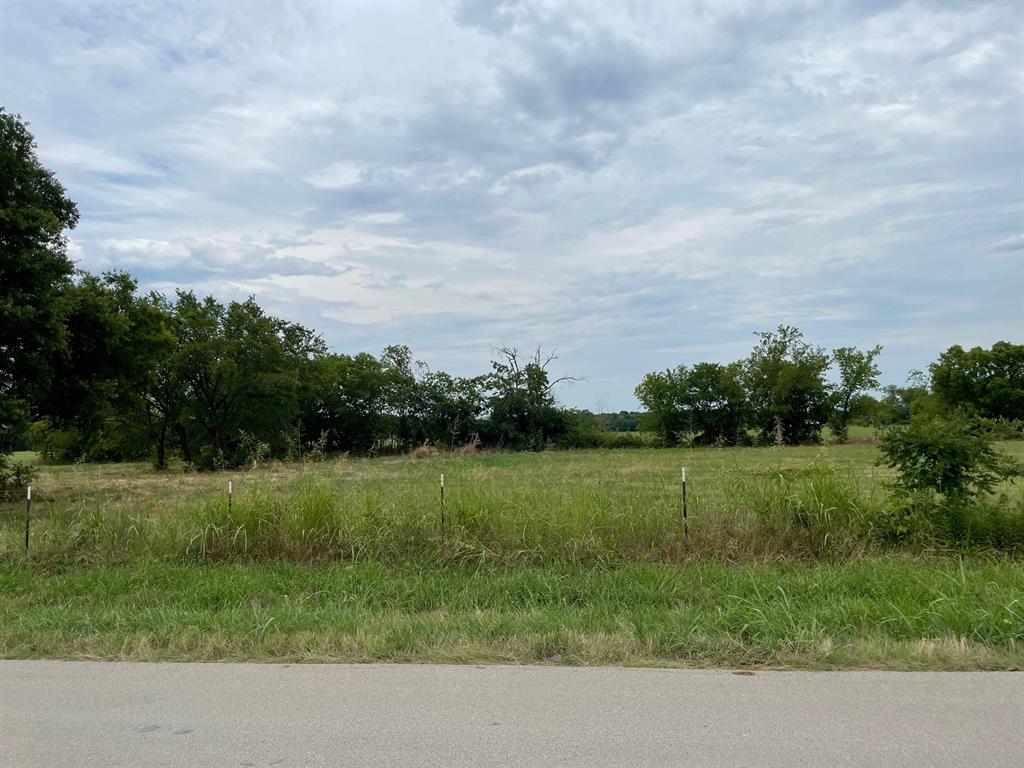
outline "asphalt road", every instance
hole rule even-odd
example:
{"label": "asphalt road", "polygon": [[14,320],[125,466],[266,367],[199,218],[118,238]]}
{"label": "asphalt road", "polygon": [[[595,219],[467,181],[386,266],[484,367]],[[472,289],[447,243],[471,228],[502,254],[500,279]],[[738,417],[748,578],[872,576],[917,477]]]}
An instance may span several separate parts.
{"label": "asphalt road", "polygon": [[0,766],[7,768],[220,766],[621,766],[915,766],[1024,766],[1024,673],[761,672],[739,675],[728,672],[604,668],[226,664],[146,664],[33,661],[1,661],[0,666]]}

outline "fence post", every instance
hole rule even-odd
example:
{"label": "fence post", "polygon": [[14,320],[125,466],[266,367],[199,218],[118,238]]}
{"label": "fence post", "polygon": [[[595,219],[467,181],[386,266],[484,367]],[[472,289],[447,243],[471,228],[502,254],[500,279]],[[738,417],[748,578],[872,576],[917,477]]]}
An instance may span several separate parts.
{"label": "fence post", "polygon": [[445,506],[444,487],[445,489],[444,480],[444,475],[442,472],[440,475],[440,521],[442,532],[445,528]]}
{"label": "fence post", "polygon": [[27,486],[26,506],[24,542],[26,559],[29,554],[30,526],[32,501],[32,489],[31,485]]}
{"label": "fence post", "polygon": [[686,479],[686,470],[684,465],[681,469],[681,507],[684,532],[684,538],[688,538],[688,521],[687,502]]}
{"label": "fence post", "polygon": [[228,481],[227,498],[228,524],[229,528],[233,527],[233,511],[232,507],[233,493],[233,485],[231,480]]}

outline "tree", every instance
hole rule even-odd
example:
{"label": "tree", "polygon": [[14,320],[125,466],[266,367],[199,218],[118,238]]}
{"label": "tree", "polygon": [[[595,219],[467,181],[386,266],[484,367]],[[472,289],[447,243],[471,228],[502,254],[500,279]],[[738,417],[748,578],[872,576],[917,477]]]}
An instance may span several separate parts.
{"label": "tree", "polygon": [[951,346],[930,368],[933,390],[948,408],[962,408],[985,418],[1024,420],[1024,346],[1002,341],[995,344],[989,349],[975,347],[968,351],[959,346]]}
{"label": "tree", "polygon": [[141,318],[139,329],[137,352],[142,359],[137,369],[138,378],[133,387],[128,409],[143,426],[153,447],[153,463],[157,469],[166,469],[168,465],[168,441],[172,434],[178,437],[179,447],[183,447],[182,456],[189,464],[193,461],[183,423],[183,413],[188,394],[185,368],[182,356],[182,327],[176,312],[176,306],[159,293],[154,292],[136,302]]}
{"label": "tree", "polygon": [[879,426],[903,423],[908,423],[914,416],[938,415],[943,409],[935,396],[931,394],[929,383],[924,373],[918,370],[911,370],[905,386],[888,385],[882,389],[882,396],[874,408],[874,423]]}
{"label": "tree", "polygon": [[839,381],[834,391],[834,402],[830,423],[833,431],[840,442],[845,442],[848,438],[850,421],[855,414],[859,396],[870,390],[877,389],[880,371],[875,361],[883,348],[877,345],[865,353],[853,347],[843,347],[833,350],[833,356],[839,375]]}
{"label": "tree", "polygon": [[685,400],[685,395],[688,372],[685,366],[679,366],[675,369],[667,369],[661,372],[653,372],[646,374],[635,390],[635,395],[648,413],[644,421],[645,428],[659,433],[668,445],[679,441],[679,436],[689,429]]}
{"label": "tree", "polygon": [[786,444],[816,441],[829,414],[829,392],[824,376],[831,360],[824,350],[804,342],[802,333],[795,327],[780,325],[775,332],[762,332],[758,334],[759,342],[746,362],[743,375],[749,399],[753,424],[758,430],[762,439],[769,440],[779,433]]}
{"label": "tree", "polygon": [[369,451],[380,437],[386,433],[387,389],[384,367],[380,360],[366,352],[355,355],[331,354],[314,359],[310,367],[311,372],[301,407],[301,419],[304,431],[312,435],[326,434],[328,448],[332,450]]}
{"label": "tree", "polygon": [[745,439],[745,422],[746,400],[742,379],[742,367],[740,363],[724,364],[703,362],[696,364],[692,369],[684,365],[661,372],[647,374],[635,391],[637,397],[649,412],[648,423],[669,443],[678,442],[680,435],[689,435],[696,443],[705,445],[720,442],[733,445]]}
{"label": "tree", "polygon": [[416,430],[415,441],[446,445],[451,448],[469,442],[479,431],[479,423],[485,407],[485,377],[463,378],[455,377],[443,372],[431,372],[427,371],[416,384]]}
{"label": "tree", "polygon": [[684,398],[685,405],[690,414],[691,430],[695,432],[695,441],[700,444],[724,443],[731,446],[745,441],[746,394],[742,382],[743,367],[739,362],[726,365],[715,363],[699,363],[694,366],[687,379]]}
{"label": "tree", "polygon": [[199,301],[193,293],[179,293],[175,307],[179,349],[176,358],[186,394],[181,419],[176,426],[183,458],[204,467],[237,464],[246,459],[247,441],[265,445],[269,451],[281,450],[299,417],[300,382],[311,362],[325,351],[320,337],[298,325],[265,314],[253,299],[222,305],[211,297]]}
{"label": "tree", "polygon": [[558,358],[555,353],[544,354],[539,347],[531,357],[524,359],[515,348],[505,347],[498,350],[500,359],[492,361],[492,371],[486,380],[490,395],[487,403],[490,414],[490,428],[499,444],[532,450],[540,450],[564,433],[567,428],[562,412],[557,408],[552,390],[560,383],[578,380],[570,375],[550,379],[547,367]]}
{"label": "tree", "polygon": [[61,460],[121,460],[144,455],[149,438],[145,421],[139,418],[138,399],[154,369],[168,350],[162,331],[162,311],[148,299],[136,296],[137,283],[128,273],[110,273],[99,277],[81,272],[73,284],[65,289],[59,300],[59,312],[64,328],[64,346],[52,359],[53,378],[49,388],[37,398],[38,410],[46,416],[45,426],[35,430],[51,447],[51,458]]}
{"label": "tree", "polygon": [[58,311],[59,297],[70,281],[74,266],[67,255],[66,231],[74,228],[78,220],[78,210],[52,172],[43,167],[37,159],[35,139],[19,116],[10,114],[0,107],[0,456],[8,452],[24,429],[34,398],[44,391],[51,378],[50,362],[55,352],[64,346],[63,330]]}

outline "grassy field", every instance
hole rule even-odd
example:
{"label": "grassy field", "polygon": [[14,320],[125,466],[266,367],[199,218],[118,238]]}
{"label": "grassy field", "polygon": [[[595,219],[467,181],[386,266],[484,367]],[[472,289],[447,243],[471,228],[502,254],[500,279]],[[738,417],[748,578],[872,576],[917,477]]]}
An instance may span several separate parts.
{"label": "grassy field", "polygon": [[[249,471],[217,474],[157,473],[144,465],[46,466],[35,482],[30,554],[24,555],[24,502],[0,507],[0,655],[8,657],[343,660],[765,666],[776,667],[1001,668],[1024,667],[1024,564],[1018,555],[948,545],[924,537],[895,544],[878,535],[885,518],[888,471],[875,465],[877,448],[864,444],[792,448],[588,451],[430,458],[332,459],[316,464],[273,464]],[[680,519],[679,469],[684,464],[688,473],[688,534]],[[1021,489],[1008,485],[1002,504],[1019,516]],[[1001,449],[1021,457],[1024,444],[1006,443]],[[444,524],[437,481],[445,474]],[[236,489],[230,510],[225,496],[228,479]]]}

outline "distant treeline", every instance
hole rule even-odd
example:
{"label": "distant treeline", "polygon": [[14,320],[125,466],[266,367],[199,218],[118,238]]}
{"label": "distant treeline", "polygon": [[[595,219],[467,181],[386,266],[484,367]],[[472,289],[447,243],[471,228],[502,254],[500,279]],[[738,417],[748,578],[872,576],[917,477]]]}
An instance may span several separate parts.
{"label": "distant treeline", "polygon": [[161,468],[174,456],[198,468],[229,466],[269,456],[297,456],[310,451],[395,452],[427,443],[450,448],[471,444],[516,449],[692,443],[740,444],[754,440],[792,444],[817,440],[827,423],[841,440],[854,420],[899,421],[919,412],[961,408],[992,419],[1024,419],[1024,346],[1001,343],[988,350],[951,348],[931,368],[930,384],[920,375],[904,388],[889,388],[877,399],[879,348],[823,350],[805,342],[799,330],[785,326],[762,334],[749,358],[729,364],[701,363],[646,375],[635,391],[646,413],[591,414],[558,406],[554,386],[572,377],[551,375],[555,355],[499,348],[487,371],[472,377],[455,377],[414,360],[407,346],[389,346],[378,355],[331,353],[317,332],[266,313],[253,299],[225,303],[188,292],[139,294],[135,279],[122,271],[98,276],[77,270],[67,255],[66,232],[77,224],[79,212],[53,174],[38,164],[34,140],[21,119],[0,109],[0,470],[5,454],[18,447],[33,447],[53,461],[137,459],[148,456]]}
{"label": "distant treeline", "polygon": [[827,425],[837,440],[847,440],[850,424],[889,425],[958,411],[994,422],[988,426],[1006,436],[1019,436],[1024,415],[1024,346],[999,341],[991,349],[951,347],[929,368],[930,376],[914,370],[907,385],[879,388],[878,347],[863,351],[848,346],[831,351],[807,343],[798,329],[781,325],[776,331],[758,333],[758,343],[748,358],[728,364],[700,363],[646,375],[635,393],[648,412],[641,420],[641,428],[656,430],[666,442],[733,445],[753,442],[786,444],[816,442]]}

